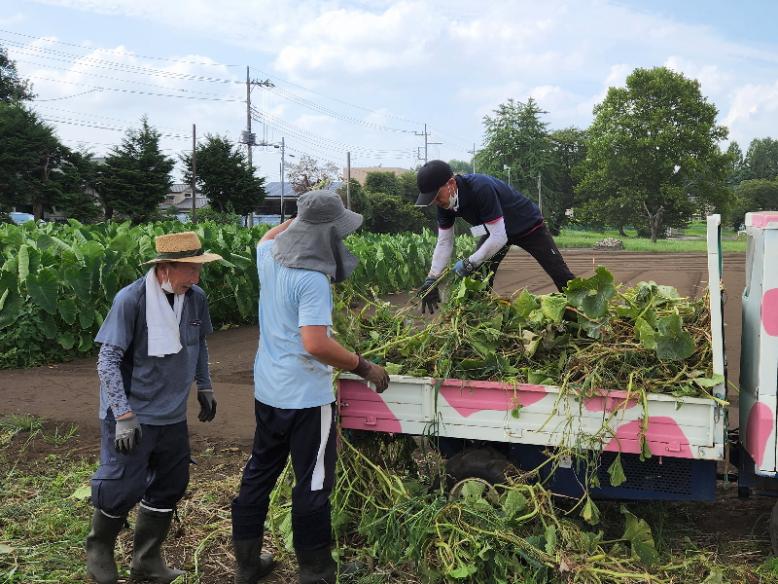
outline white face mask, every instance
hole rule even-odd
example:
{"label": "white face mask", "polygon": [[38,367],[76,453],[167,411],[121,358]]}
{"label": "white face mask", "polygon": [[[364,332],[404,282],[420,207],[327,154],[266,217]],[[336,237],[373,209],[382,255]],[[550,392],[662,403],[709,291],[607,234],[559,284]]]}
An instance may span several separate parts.
{"label": "white face mask", "polygon": [[458,188],[450,197],[448,203],[447,210],[452,210],[457,211],[458,209]]}
{"label": "white face mask", "polygon": [[167,272],[163,277],[164,277],[164,279],[161,284],[161,288],[166,292],[169,293],[174,293],[174,290],[171,284]]}

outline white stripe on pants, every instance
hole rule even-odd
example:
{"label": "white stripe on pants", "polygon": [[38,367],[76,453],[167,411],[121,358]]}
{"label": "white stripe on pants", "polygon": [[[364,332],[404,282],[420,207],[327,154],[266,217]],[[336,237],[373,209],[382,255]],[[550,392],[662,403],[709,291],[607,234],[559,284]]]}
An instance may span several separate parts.
{"label": "white stripe on pants", "polygon": [[321,420],[320,429],[320,442],[315,466],[312,474],[311,483],[311,490],[314,491],[322,490],[325,477],[325,472],[324,459],[332,422],[332,404],[327,404],[320,407]]}

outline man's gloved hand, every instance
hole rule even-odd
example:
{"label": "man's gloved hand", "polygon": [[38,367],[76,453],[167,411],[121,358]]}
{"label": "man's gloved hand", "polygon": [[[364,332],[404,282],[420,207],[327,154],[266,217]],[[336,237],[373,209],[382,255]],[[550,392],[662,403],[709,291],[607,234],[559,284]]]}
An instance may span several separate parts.
{"label": "man's gloved hand", "polygon": [[123,454],[129,454],[135,448],[142,438],[142,431],[141,426],[136,416],[133,414],[129,417],[116,420],[115,435],[115,447],[117,451]]}
{"label": "man's gloved hand", "polygon": [[199,421],[204,422],[209,422],[213,420],[216,414],[217,403],[214,397],[213,389],[198,389],[197,398],[201,408],[198,417]]}
{"label": "man's gloved hand", "polygon": [[358,365],[351,372],[361,377],[375,386],[377,393],[381,393],[387,389],[389,382],[389,376],[385,369],[364,359],[361,355],[357,355],[359,359]]}
{"label": "man's gloved hand", "polygon": [[454,271],[457,275],[461,277],[465,277],[471,275],[475,271],[476,267],[468,258],[464,258],[456,262],[454,269]]}
{"label": "man's gloved hand", "polygon": [[432,315],[440,302],[440,294],[437,286],[433,286],[437,279],[434,277],[428,276],[416,294],[422,299],[422,314],[425,314],[425,309],[429,310]]}

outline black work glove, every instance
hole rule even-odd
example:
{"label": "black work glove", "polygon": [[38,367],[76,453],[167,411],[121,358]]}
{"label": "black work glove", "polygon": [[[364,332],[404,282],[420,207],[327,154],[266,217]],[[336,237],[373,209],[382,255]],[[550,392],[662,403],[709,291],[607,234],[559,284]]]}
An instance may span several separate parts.
{"label": "black work glove", "polygon": [[428,276],[416,294],[421,298],[422,310],[422,314],[425,314],[425,309],[429,310],[429,314],[433,314],[441,300],[438,287],[434,285],[437,279],[433,277]]}
{"label": "black work glove", "polygon": [[117,451],[122,454],[129,454],[135,448],[142,438],[142,430],[137,418],[134,414],[131,417],[119,420],[116,420],[115,435],[115,439],[114,443]]}
{"label": "black work glove", "polygon": [[198,417],[199,421],[204,422],[209,422],[213,420],[216,414],[217,403],[214,397],[213,389],[209,388],[210,389],[198,389],[197,396],[198,401],[201,407]]}
{"label": "black work glove", "polygon": [[375,386],[377,393],[381,393],[387,389],[389,382],[389,376],[385,369],[364,359],[361,355],[357,355],[359,359],[358,365],[351,372],[361,377]]}

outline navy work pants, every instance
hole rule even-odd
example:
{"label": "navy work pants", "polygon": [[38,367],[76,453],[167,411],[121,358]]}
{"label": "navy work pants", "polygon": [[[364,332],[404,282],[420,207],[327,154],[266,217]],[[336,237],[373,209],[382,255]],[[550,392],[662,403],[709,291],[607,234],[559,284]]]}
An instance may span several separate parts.
{"label": "navy work pants", "polygon": [[118,453],[114,446],[115,422],[112,418],[102,419],[100,464],[92,479],[92,504],[110,516],[124,516],[139,502],[149,509],[160,511],[172,511],[185,492],[189,479],[190,451],[187,422],[183,421],[175,424],[158,426],[142,425],[142,437],[138,445],[128,454]]}
{"label": "navy work pants", "polygon": [[[499,265],[507,254],[511,245],[519,246],[535,258],[538,263],[551,278],[559,291],[562,291],[574,276],[569,269],[556,245],[550,232],[545,223],[535,229],[531,230],[528,234],[519,236],[509,235],[507,244],[502,248],[491,258],[485,261],[480,268],[485,273],[491,272],[489,279],[490,287],[493,283],[494,277]],[[488,234],[479,238],[478,248],[487,240]]]}
{"label": "navy work pants", "polygon": [[294,547],[298,550],[315,550],[330,546],[332,541],[329,498],[334,484],[336,454],[335,431],[335,409],[332,404],[302,409],[281,409],[272,407],[255,400],[256,427],[251,457],[245,467],[238,496],[232,502],[233,539],[238,540],[262,537],[271,493],[290,456],[295,476],[295,485],[292,492],[292,522]]}

